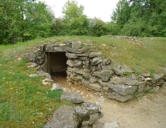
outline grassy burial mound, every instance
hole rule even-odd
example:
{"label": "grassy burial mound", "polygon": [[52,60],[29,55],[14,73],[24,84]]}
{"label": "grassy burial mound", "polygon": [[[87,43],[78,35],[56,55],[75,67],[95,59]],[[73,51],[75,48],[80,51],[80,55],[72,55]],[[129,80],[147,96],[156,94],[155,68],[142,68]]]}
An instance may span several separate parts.
{"label": "grassy burial mound", "polygon": [[92,44],[96,51],[101,51],[103,56],[109,57],[112,61],[113,65],[125,65],[131,68],[136,74],[149,73],[152,77],[157,73],[162,73],[165,71],[162,69],[166,68],[166,38],[139,38],[117,37],[105,36],[101,37],[75,36],[61,36],[44,39],[38,39],[22,43],[18,43],[13,45],[1,45],[0,48],[0,105],[0,127],[10,127],[15,128],[22,127],[26,128],[37,127],[43,127],[49,118],[53,111],[62,105],[67,103],[60,101],[61,91],[50,91],[51,85],[45,86],[42,83],[42,77],[40,76],[33,77],[29,74],[36,74],[36,69],[28,67],[28,62],[21,57],[29,50],[30,50],[36,46],[46,43],[64,42],[66,40],[78,40],[88,44]]}

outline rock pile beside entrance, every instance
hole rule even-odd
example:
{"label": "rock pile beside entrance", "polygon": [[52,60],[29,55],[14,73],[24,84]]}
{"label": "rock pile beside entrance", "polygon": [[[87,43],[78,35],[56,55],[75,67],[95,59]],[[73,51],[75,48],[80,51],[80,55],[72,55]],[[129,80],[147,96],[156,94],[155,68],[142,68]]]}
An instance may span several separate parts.
{"label": "rock pile beside entrance", "polygon": [[[101,124],[98,120],[102,117],[101,108],[100,106],[93,103],[88,102],[84,102],[81,95],[77,94],[70,93],[65,91],[61,98],[63,100],[65,100],[75,104],[77,104],[78,105],[66,106],[68,105],[62,106],[54,112],[52,119],[49,121],[47,123],[44,127],[45,128],[96,128],[100,125],[101,126],[102,122]],[[99,127],[102,128],[104,127]]]}

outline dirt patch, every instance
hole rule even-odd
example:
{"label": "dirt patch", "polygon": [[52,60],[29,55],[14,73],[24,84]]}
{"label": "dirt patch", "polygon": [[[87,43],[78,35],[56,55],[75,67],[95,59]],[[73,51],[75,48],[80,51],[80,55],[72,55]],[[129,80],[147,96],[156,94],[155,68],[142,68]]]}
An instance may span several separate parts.
{"label": "dirt patch", "polygon": [[100,121],[107,122],[114,122],[114,121],[118,122],[119,127],[117,128],[165,128],[166,126],[166,87],[162,87],[157,93],[149,94],[145,96],[135,100],[125,103],[120,103],[116,101],[107,99],[98,95],[98,94],[91,91],[84,87],[76,85],[69,85],[64,77],[55,77],[54,79],[56,83],[60,84],[66,91],[69,91],[81,93],[87,101],[94,102],[101,105],[102,107],[102,112],[104,113],[104,117]]}

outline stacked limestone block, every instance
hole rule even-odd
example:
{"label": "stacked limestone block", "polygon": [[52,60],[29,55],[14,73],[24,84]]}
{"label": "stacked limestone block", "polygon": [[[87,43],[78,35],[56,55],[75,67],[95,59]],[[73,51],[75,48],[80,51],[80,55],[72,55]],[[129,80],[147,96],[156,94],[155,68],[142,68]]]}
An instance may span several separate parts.
{"label": "stacked limestone block", "polygon": [[76,82],[87,87],[96,91],[103,91],[103,87],[99,82],[99,81],[108,82],[110,79],[110,60],[102,57],[100,52],[93,52],[89,50],[82,50],[83,46],[81,42],[80,45],[76,47],[74,45],[76,44],[72,44],[72,50],[69,50],[67,54],[66,52],[66,55],[68,59],[67,63],[68,67],[67,72],[68,80],[71,82]]}

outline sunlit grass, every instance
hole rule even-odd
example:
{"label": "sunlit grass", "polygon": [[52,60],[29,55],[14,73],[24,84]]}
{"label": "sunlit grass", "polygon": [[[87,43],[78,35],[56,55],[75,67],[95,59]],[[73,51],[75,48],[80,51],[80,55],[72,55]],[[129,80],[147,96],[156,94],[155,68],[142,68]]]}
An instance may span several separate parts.
{"label": "sunlit grass", "polygon": [[60,105],[65,104],[60,101],[60,96],[62,92],[58,91],[54,91],[50,92],[50,86],[43,86],[41,81],[42,81],[41,77],[36,77],[32,78],[28,76],[30,75],[28,74],[35,73],[35,71],[36,70],[27,68],[26,64],[27,62],[23,60],[19,61],[15,58],[6,59],[4,64],[3,62],[5,57],[2,57],[2,60],[0,57],[0,128],[31,128],[33,127],[38,128],[43,127],[52,112],[56,110]]}

